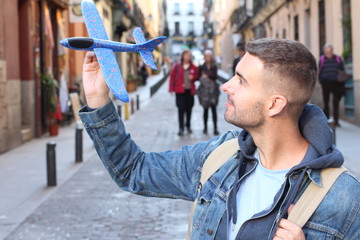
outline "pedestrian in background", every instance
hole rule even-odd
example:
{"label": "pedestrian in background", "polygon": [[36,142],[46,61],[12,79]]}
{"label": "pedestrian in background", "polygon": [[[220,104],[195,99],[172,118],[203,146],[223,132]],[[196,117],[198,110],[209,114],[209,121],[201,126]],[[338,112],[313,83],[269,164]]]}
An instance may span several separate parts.
{"label": "pedestrian in background", "polygon": [[217,112],[216,108],[218,103],[218,99],[220,94],[219,87],[218,83],[216,82],[217,78],[217,67],[214,61],[213,55],[211,50],[205,50],[204,55],[205,63],[199,67],[199,73],[200,85],[197,90],[197,94],[199,98],[199,101],[202,106],[204,110],[203,115],[204,127],[203,134],[207,134],[208,129],[207,127],[208,115],[208,111],[211,107],[214,129],[214,134],[217,135],[219,134],[217,126]]}
{"label": "pedestrian in background", "polygon": [[234,76],[235,74],[235,70],[237,65],[240,61],[244,55],[245,54],[245,50],[242,44],[237,44],[238,56],[233,60],[233,64],[232,69]]}
{"label": "pedestrian in background", "polygon": [[324,55],[320,56],[319,67],[319,80],[322,87],[323,100],[324,104],[324,112],[328,119],[330,118],[329,104],[330,98],[331,93],[332,95],[332,108],[334,120],[336,126],[340,127],[339,120],[339,103],[342,97],[345,93],[345,83],[338,80],[338,76],[339,70],[344,70],[343,62],[342,62],[341,58],[333,53],[333,45],[326,43],[323,48]]}
{"label": "pedestrian in background", "polygon": [[[191,126],[191,117],[192,109],[194,104],[195,86],[194,81],[197,80],[198,72],[198,68],[192,63],[191,58],[191,52],[188,50],[184,50],[181,55],[180,63],[175,64],[171,72],[170,78],[169,89],[170,92],[176,92],[176,105],[178,109],[179,129],[178,136],[184,136],[184,128],[186,124],[186,126],[188,133],[192,133]],[[183,122],[186,115],[186,123]]]}
{"label": "pedestrian in background", "polygon": [[140,70],[139,70],[142,81],[142,85],[145,86],[147,83],[147,79],[149,75],[148,74],[145,64],[143,63],[140,68]]}

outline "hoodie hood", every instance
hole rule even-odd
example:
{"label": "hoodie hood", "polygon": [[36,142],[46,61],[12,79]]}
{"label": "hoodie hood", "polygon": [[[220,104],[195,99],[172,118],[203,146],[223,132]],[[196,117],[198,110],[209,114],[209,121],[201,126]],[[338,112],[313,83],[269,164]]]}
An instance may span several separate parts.
{"label": "hoodie hood", "polygon": [[[299,121],[299,127],[302,134],[310,143],[308,150],[302,162],[292,168],[289,172],[289,174],[297,170],[305,168],[312,169],[321,169],[331,167],[339,167],[344,163],[344,158],[340,152],[333,144],[334,135],[328,124],[326,116],[320,108],[314,105],[308,104],[305,107]],[[256,149],[252,136],[245,130],[240,133],[238,140],[239,144],[246,158],[253,159],[253,154]]]}

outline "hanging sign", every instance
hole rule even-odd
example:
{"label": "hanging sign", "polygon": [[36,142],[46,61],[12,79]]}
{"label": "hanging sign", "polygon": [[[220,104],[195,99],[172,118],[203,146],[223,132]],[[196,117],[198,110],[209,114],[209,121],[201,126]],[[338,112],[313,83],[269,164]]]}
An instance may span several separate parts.
{"label": "hanging sign", "polygon": [[70,23],[83,22],[84,22],[84,20],[81,9],[81,0],[69,0],[69,11]]}

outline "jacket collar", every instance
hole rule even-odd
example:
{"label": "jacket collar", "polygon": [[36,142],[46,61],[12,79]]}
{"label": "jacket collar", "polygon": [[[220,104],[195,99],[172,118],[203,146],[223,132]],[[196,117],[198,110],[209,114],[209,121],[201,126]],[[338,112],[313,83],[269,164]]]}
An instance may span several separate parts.
{"label": "jacket collar", "polygon": [[[294,172],[305,168],[315,170],[320,170],[324,168],[335,167],[339,167],[344,163],[344,159],[341,153],[333,144],[333,133],[327,122],[327,118],[320,108],[314,105],[308,104],[305,107],[299,121],[299,127],[302,134],[310,143],[308,150],[302,162],[295,166],[289,171],[288,175]],[[246,158],[251,158],[256,148],[255,144],[251,135],[245,130],[243,130],[238,137],[239,145],[243,153]],[[320,177],[318,177],[316,171],[308,176],[316,183],[320,185]]]}

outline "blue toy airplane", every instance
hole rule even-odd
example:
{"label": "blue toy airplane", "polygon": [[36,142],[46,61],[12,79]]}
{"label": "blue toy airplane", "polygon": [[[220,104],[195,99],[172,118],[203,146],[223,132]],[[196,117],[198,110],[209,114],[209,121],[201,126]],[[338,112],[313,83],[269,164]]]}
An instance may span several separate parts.
{"label": "blue toy airplane", "polygon": [[142,28],[136,28],[133,33],[136,44],[129,44],[111,41],[109,40],[100,16],[93,1],[91,0],[82,0],[81,5],[84,18],[88,33],[90,38],[82,37],[67,38],[60,41],[60,44],[67,48],[85,51],[94,51],[100,66],[106,82],[111,91],[115,97],[124,102],[129,102],[129,98],[123,81],[119,67],[114,54],[114,51],[121,52],[139,52],[144,63],[151,68],[156,70],[157,68],[151,53],[155,47],[164,41],[167,37],[158,37],[148,41],[147,42],[141,29]]}

